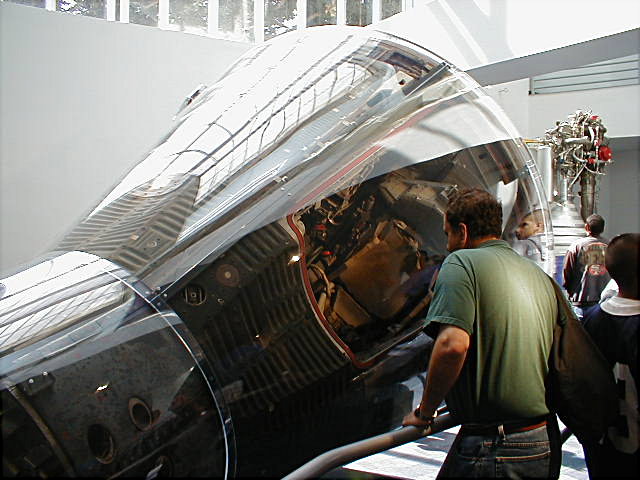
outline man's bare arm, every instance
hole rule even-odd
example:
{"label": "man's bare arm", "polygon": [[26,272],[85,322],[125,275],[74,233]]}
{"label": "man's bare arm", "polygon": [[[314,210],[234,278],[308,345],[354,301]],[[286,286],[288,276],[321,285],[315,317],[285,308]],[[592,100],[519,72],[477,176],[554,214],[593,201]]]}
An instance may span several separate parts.
{"label": "man's bare arm", "polygon": [[[463,366],[470,343],[470,338],[466,331],[458,327],[450,325],[441,325],[431,356],[426,384],[423,394],[420,411],[422,417],[432,416],[457,379]],[[413,411],[404,417],[403,425],[424,426],[427,422],[417,417]]]}

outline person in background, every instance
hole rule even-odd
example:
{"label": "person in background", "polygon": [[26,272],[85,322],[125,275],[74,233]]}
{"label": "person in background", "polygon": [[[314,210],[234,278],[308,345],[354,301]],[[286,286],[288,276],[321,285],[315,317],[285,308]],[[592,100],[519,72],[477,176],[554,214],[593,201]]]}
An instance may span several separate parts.
{"label": "person in background", "polygon": [[620,398],[618,421],[610,427],[601,444],[584,446],[585,456],[590,478],[639,477],[639,425],[637,388],[638,382],[638,348],[640,316],[640,294],[638,274],[640,267],[639,257],[640,249],[640,233],[628,233],[617,236],[611,240],[605,256],[605,265],[611,276],[617,283],[619,290],[617,294],[585,313],[583,325],[613,368]]}
{"label": "person in background", "polygon": [[589,308],[598,303],[601,293],[609,281],[610,277],[604,264],[605,253],[608,241],[600,235],[604,231],[605,222],[602,216],[594,214],[588,217],[585,226],[587,236],[573,243],[570,247],[565,257],[563,271],[563,286],[568,294],[578,318],[582,319],[585,309]]}
{"label": "person in background", "polygon": [[515,231],[515,235],[517,239],[513,243],[512,248],[521,255],[532,260],[541,266],[544,260],[542,245],[542,237],[544,230],[543,211],[539,209],[531,212],[524,216]]}
{"label": "person in background", "polygon": [[435,411],[445,397],[451,414],[462,426],[439,473],[439,478],[458,477],[521,477],[558,478],[561,453],[558,427],[545,402],[545,384],[554,326],[558,312],[556,298],[550,278],[534,263],[518,255],[501,237],[502,207],[490,193],[477,189],[466,189],[452,197],[447,206],[444,223],[448,251],[453,252],[444,260],[435,284],[434,296],[425,321],[425,332],[435,340],[427,372],[427,379],[420,405],[404,417],[403,424],[425,428],[432,423]]}

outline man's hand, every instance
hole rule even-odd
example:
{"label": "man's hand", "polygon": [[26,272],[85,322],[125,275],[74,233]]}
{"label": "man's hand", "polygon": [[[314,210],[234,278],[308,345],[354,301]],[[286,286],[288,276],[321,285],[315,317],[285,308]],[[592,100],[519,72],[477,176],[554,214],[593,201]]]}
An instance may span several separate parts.
{"label": "man's hand", "polygon": [[416,415],[416,411],[414,410],[404,416],[402,424],[403,426],[407,426],[412,425],[420,428],[424,428],[431,424],[433,421],[423,420]]}

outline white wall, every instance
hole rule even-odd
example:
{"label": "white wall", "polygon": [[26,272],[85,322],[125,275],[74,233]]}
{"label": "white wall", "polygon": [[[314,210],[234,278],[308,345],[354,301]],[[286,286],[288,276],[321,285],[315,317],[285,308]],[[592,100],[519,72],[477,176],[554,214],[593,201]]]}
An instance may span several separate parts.
{"label": "white wall", "polygon": [[607,135],[611,137],[627,137],[640,135],[640,85],[632,85],[597,89],[586,91],[555,93],[531,95],[529,99],[529,111],[535,113],[529,117],[529,132],[533,135],[542,135],[545,129],[554,128],[556,120],[563,120],[571,113],[578,109],[584,110],[589,109],[602,118],[608,130]]}
{"label": "white wall", "polygon": [[175,112],[187,94],[200,83],[211,85],[237,57],[250,48],[248,44],[218,40],[148,27],[110,22],[1,2],[0,10],[0,270],[16,266],[47,250],[62,234],[136,163],[167,129]]}
{"label": "white wall", "polygon": [[529,95],[529,78],[486,87],[486,90],[507,113],[524,138],[534,138],[543,136],[546,130],[554,127],[556,121],[566,120],[568,116],[578,110],[590,110],[601,117],[608,130],[607,135],[611,137],[631,137],[640,135],[640,85],[612,87],[582,91]]}
{"label": "white wall", "polygon": [[640,232],[640,154],[638,141],[632,149],[623,145],[617,149],[615,139],[612,143],[614,163],[607,169],[606,174],[600,182],[599,205],[598,213],[605,217],[605,230],[604,234],[610,238],[621,233],[632,232]]}
{"label": "white wall", "polygon": [[[530,119],[528,93],[529,87],[529,79],[514,81],[485,87],[485,91],[498,103],[509,117],[522,137],[527,138],[533,138],[544,134],[544,129],[539,133],[531,133],[529,126]],[[554,124],[553,122],[545,128],[552,128]]]}

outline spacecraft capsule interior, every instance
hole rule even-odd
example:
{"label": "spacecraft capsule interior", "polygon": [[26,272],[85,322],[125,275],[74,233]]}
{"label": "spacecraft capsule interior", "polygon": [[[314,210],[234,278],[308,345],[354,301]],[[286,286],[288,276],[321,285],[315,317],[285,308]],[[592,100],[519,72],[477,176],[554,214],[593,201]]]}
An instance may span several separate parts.
{"label": "spacecraft capsule interior", "polygon": [[414,400],[406,381],[423,370],[429,347],[421,328],[437,269],[447,252],[441,224],[450,193],[469,186],[487,189],[503,201],[503,237],[510,242],[521,217],[537,209],[543,212],[542,252],[552,265],[552,238],[547,204],[534,162],[506,116],[471,78],[426,49],[390,35],[356,27],[321,27],[279,36],[248,52],[215,84],[194,97],[159,144],[43,258],[1,280],[5,288],[0,301],[0,380],[2,387],[5,474],[104,476],[138,475],[215,476],[282,474],[338,443],[394,428]]}

